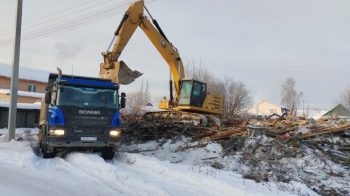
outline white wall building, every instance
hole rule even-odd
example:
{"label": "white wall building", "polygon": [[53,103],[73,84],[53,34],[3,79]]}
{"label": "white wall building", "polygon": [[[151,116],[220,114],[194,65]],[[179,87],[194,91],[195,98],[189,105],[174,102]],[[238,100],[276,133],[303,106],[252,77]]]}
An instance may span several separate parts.
{"label": "white wall building", "polygon": [[248,110],[248,113],[255,115],[268,116],[275,113],[279,115],[282,115],[281,108],[281,106],[270,102],[265,100],[260,100],[262,101],[257,102],[253,107]]}

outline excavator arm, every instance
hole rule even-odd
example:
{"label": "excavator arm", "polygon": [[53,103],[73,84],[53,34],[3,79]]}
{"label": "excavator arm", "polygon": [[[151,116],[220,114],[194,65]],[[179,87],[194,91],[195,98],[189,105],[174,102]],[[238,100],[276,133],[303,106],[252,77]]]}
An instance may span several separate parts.
{"label": "excavator arm", "polygon": [[[113,47],[111,51],[104,52],[102,53],[104,61],[100,66],[100,77],[104,78],[108,78],[120,83],[130,83],[130,77],[125,78],[125,73],[130,74],[131,78],[141,74],[130,70],[123,61],[119,61],[119,57],[133,34],[138,26],[140,27],[168,64],[174,81],[175,94],[178,99],[180,92],[180,82],[185,76],[183,64],[177,49],[169,42],[159,26],[156,20],[155,21],[149,13],[152,20],[152,23],[144,13],[145,8],[143,0],[139,0],[131,4],[125,14],[115,33],[116,39]],[[125,69],[124,74],[120,73]],[[124,76],[124,78],[127,82],[122,81]]]}
{"label": "excavator arm", "polygon": [[[194,80],[185,79],[184,66],[177,50],[167,38],[157,23],[148,11],[144,4],[144,0],[138,0],[130,5],[117,29],[115,33],[115,41],[111,51],[103,52],[104,62],[100,64],[100,72],[99,74],[101,78],[107,78],[122,84],[129,84],[142,74],[136,71],[132,71],[124,62],[119,60],[119,58],[125,47],[138,27],[140,27],[165,60],[169,66],[173,81],[170,80],[170,100],[165,99],[159,102],[159,108],[162,109],[169,110],[169,115],[175,116],[182,115],[187,119],[188,116],[194,116],[204,122],[203,116],[197,113],[220,115],[221,114],[222,102],[222,97],[206,91],[207,89],[206,83]],[[175,89],[175,100],[173,99],[172,90],[173,84]],[[145,10],[149,14],[150,20],[144,13]],[[176,114],[171,112],[178,111]]]}

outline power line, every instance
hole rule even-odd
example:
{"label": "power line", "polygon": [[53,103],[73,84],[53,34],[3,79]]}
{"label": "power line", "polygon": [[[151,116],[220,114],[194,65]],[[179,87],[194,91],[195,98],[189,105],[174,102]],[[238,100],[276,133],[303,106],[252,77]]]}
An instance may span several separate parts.
{"label": "power line", "polygon": [[[110,6],[110,4],[107,8],[99,9],[98,11],[90,12],[87,14],[66,21],[60,22],[56,24],[47,26],[44,30],[34,31],[28,33],[24,35],[22,39],[23,41],[27,40],[31,40],[34,38],[41,38],[42,36],[55,35],[66,31],[70,29],[74,29],[78,26],[81,26],[87,24],[112,16],[119,14],[118,12],[115,12],[115,10],[129,4],[129,3],[130,2],[114,6]],[[6,46],[10,44],[11,44],[11,39],[3,39],[0,43],[0,47],[2,46]]]}
{"label": "power line", "polygon": [[[29,22],[25,22],[22,26],[27,28],[36,27],[39,25],[46,24],[45,20],[50,20],[59,19],[63,18],[68,15],[75,14],[80,11],[83,10],[90,9],[88,8],[95,7],[100,5],[104,5],[105,4],[101,4],[101,0],[88,0],[83,2],[82,2],[74,6],[62,9],[50,14],[42,16],[39,17],[28,21]],[[2,35],[10,33],[14,32],[13,31],[12,27],[9,25],[8,25],[4,28],[5,30],[0,31],[0,32]],[[85,8],[84,6],[88,5],[93,2],[99,1],[98,4],[99,5],[92,5],[89,7]],[[70,13],[64,14],[69,11],[72,10],[72,12]],[[73,10],[76,8],[80,8],[80,10]],[[106,1],[112,1],[110,0],[103,0]],[[34,26],[35,23],[40,23],[35,25]]]}
{"label": "power line", "polygon": [[[75,16],[74,18],[68,18],[68,20],[57,22],[47,26],[43,28],[44,30],[39,29],[37,30],[30,31],[22,37],[21,41],[35,40],[53,36],[59,34],[87,25],[106,18],[120,14],[117,10],[126,6],[129,5],[130,1],[123,1],[116,4],[109,5],[97,10],[94,10],[79,16]],[[0,47],[4,47],[8,46],[12,44],[12,39],[4,39],[0,41]],[[146,3],[152,3],[155,0],[151,0]]]}
{"label": "power line", "polygon": [[[93,14],[97,11],[94,10],[100,10],[99,6],[92,5],[88,7],[79,7],[75,6],[74,8],[78,8],[78,10],[76,9],[71,11],[71,13],[55,14],[50,14],[55,17],[51,17],[45,18],[41,19],[32,20],[32,24],[31,25],[26,25],[24,30],[24,34],[26,34],[40,31],[51,26],[68,23],[73,19],[80,17],[82,18],[88,16],[89,14]],[[114,1],[114,4],[101,4],[105,6],[102,9],[110,7],[117,5]],[[4,34],[8,36],[12,34],[10,33],[2,33],[3,35],[1,36],[6,37]],[[33,24],[34,23],[39,23],[37,24]],[[91,10],[89,9],[94,8]]]}
{"label": "power line", "polygon": [[[102,18],[109,15],[113,12],[113,13],[117,14],[119,13],[114,11],[118,9],[123,7],[128,4],[123,4],[121,5],[117,4],[119,5],[110,6],[107,8],[100,9],[91,13],[85,14],[78,17],[72,18],[66,21],[55,23],[50,24],[52,25],[47,25],[45,28],[41,29],[36,29],[33,31],[26,32],[25,36],[23,36],[23,40],[30,38],[52,33],[59,32],[66,29],[67,27],[69,28],[73,26],[78,26],[86,23],[86,21],[94,21],[94,20]],[[1,44],[5,43],[3,42],[5,41],[0,41]]]}

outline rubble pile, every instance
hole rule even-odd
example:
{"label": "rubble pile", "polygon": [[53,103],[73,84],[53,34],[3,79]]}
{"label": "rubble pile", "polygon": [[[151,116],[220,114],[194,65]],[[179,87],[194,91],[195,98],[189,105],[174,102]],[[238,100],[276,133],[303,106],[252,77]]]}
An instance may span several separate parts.
{"label": "rubble pile", "polygon": [[[222,145],[222,151],[216,156],[205,159],[208,164],[218,169],[233,170],[241,174],[244,178],[254,180],[258,182],[276,182],[276,184],[295,182],[301,182],[322,195],[346,195],[350,194],[349,182],[350,178],[349,166],[350,162],[350,123],[345,120],[333,118],[326,118],[318,120],[293,117],[273,119],[242,119],[226,122],[220,127],[200,127],[189,124],[169,121],[145,121],[141,119],[128,124],[126,131],[127,142],[140,143],[156,140],[160,146],[170,140],[172,144],[183,137],[187,138],[188,144],[176,148],[173,153],[182,153],[196,149],[206,149],[208,144],[217,143]],[[229,160],[239,160],[239,166]]]}
{"label": "rubble pile", "polygon": [[134,142],[142,143],[153,140],[159,141],[160,140],[169,140],[167,139],[177,140],[183,137],[188,137],[194,140],[215,141],[225,141],[230,138],[236,136],[240,137],[244,137],[248,135],[247,127],[243,126],[235,127],[205,127],[197,126],[187,123],[176,122],[169,120],[157,120],[147,121],[140,119],[135,121],[131,121],[124,126],[124,141],[128,143],[129,142]]}
{"label": "rubble pile", "polygon": [[131,142],[142,143],[153,140],[159,141],[161,140],[165,141],[169,139],[176,141],[182,137],[190,138],[194,141],[202,140],[203,141],[210,141],[224,143],[233,138],[242,138],[260,135],[266,135],[267,137],[274,138],[285,143],[301,142],[305,145],[312,146],[326,151],[333,156],[335,160],[346,163],[350,163],[350,156],[347,154],[350,149],[350,123],[346,120],[325,118],[317,121],[312,119],[308,120],[303,118],[291,117],[286,118],[272,119],[247,119],[235,120],[227,122],[221,127],[204,127],[196,126],[186,122],[179,122],[161,119],[149,120],[145,120],[141,118],[126,121],[124,132],[124,142],[128,143]]}
{"label": "rubble pile", "polygon": [[273,138],[287,144],[299,144],[321,150],[330,155],[333,161],[345,164],[350,163],[350,156],[349,152],[350,148],[350,124],[348,121],[341,119],[324,118],[317,121],[313,120],[306,120],[301,118],[290,117],[286,119],[280,119],[257,121],[251,121],[247,127],[248,127],[249,136],[258,135],[265,135],[271,138]]}
{"label": "rubble pile", "polygon": [[[277,139],[264,136],[257,136],[249,138],[239,138],[233,139],[224,146],[223,153],[223,157],[232,157],[239,158],[239,167],[236,166],[233,170],[240,173],[245,178],[254,180],[258,182],[274,182],[283,186],[281,183],[301,182],[305,184],[316,192],[322,195],[350,195],[350,189],[349,185],[350,175],[348,164],[343,164],[335,163],[329,153],[321,148],[317,148],[307,145],[303,141],[284,143]],[[226,167],[230,167],[230,163],[227,163]]]}

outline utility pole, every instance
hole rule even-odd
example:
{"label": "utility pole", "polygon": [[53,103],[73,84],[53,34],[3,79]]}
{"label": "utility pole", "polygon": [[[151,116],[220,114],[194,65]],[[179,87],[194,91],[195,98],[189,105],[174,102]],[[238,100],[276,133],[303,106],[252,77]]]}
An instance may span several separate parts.
{"label": "utility pole", "polygon": [[19,66],[20,52],[21,30],[22,14],[22,10],[23,0],[17,0],[17,9],[16,20],[15,37],[14,54],[12,70],[11,79],[11,86],[10,99],[9,114],[8,119],[9,141],[10,141],[15,138],[16,118],[17,108],[17,102],[18,80]]}

